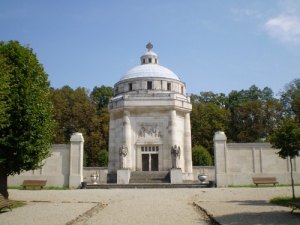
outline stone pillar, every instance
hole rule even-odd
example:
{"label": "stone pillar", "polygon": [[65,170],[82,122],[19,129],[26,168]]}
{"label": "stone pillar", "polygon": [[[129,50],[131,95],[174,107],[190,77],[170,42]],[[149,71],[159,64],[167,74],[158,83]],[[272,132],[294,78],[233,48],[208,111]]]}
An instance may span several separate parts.
{"label": "stone pillar", "polygon": [[174,146],[176,144],[178,147],[178,143],[176,143],[176,111],[174,110],[170,110],[169,118],[169,122],[168,126],[169,128],[168,132],[169,136],[169,147],[166,152],[166,155],[163,157],[167,157],[165,158],[170,160],[170,162],[169,167],[172,168],[172,164],[171,147]]}
{"label": "stone pillar", "polygon": [[169,135],[170,133],[169,139],[170,143],[170,147],[176,144],[177,145],[179,145],[175,142],[177,141],[176,138],[176,112],[175,110],[171,110],[170,112],[169,125]]}
{"label": "stone pillar", "polygon": [[191,135],[190,118],[190,113],[186,113],[185,117],[184,126],[184,147],[183,152],[184,150],[185,164],[185,172],[188,173],[193,173],[192,160],[191,143]]}
{"label": "stone pillar", "polygon": [[118,168],[118,156],[119,158],[118,151],[118,146],[116,146],[115,125],[115,120],[114,115],[112,112],[110,115],[109,134],[109,154],[108,169],[108,173],[116,172]]}
{"label": "stone pillar", "polygon": [[131,168],[132,166],[132,155],[131,138],[131,129],[130,116],[130,112],[127,110],[125,110],[123,114],[123,145],[125,145],[128,149],[128,153],[126,157],[125,158],[125,168]]}
{"label": "stone pillar", "polygon": [[216,132],[215,131],[214,140],[214,151],[215,171],[215,179],[218,187],[222,187],[223,186],[227,187],[228,186],[227,169],[227,148],[226,144],[227,138],[224,132],[220,131]]}
{"label": "stone pillar", "polygon": [[82,134],[83,133],[79,133],[75,132],[71,137],[70,142],[71,142],[70,147],[70,167],[69,184],[69,188],[79,188],[81,185],[82,180],[83,182],[83,146],[84,140]]}

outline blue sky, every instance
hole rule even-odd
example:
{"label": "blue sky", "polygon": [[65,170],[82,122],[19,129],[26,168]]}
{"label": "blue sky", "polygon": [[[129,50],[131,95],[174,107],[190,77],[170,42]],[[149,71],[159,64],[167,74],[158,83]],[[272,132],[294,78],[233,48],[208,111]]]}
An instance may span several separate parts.
{"label": "blue sky", "polygon": [[67,85],[75,89],[80,86],[91,90],[96,86],[113,86],[130,69],[140,64],[140,57],[147,50],[145,46],[150,41],[154,46],[153,51],[158,54],[161,65],[173,71],[187,86],[188,93],[198,94],[202,91],[209,91],[228,94],[232,90],[243,90],[255,85],[261,89],[267,86],[271,88],[275,94],[291,81],[296,78],[300,78],[300,0],[189,0],[185,1],[179,0],[153,0],[149,1],[137,0],[118,1],[114,0],[82,1],[77,0],[53,1],[31,0],[23,1],[19,0],[9,1],[1,0],[0,5],[0,41],[17,40],[23,45],[30,44],[48,74],[52,87],[57,88]]}

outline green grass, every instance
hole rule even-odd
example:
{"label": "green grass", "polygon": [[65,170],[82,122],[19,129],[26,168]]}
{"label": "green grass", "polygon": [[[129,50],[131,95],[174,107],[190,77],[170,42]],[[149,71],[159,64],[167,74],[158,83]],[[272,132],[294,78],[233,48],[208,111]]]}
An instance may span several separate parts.
{"label": "green grass", "polygon": [[[250,184],[252,185],[228,185],[228,187],[233,188],[257,188],[255,184]],[[260,184],[259,183],[258,188],[263,187],[273,187],[273,184]],[[291,187],[291,184],[277,184],[276,187]],[[300,184],[294,184],[294,186],[300,186]]]}
{"label": "green grass", "polygon": [[15,208],[21,207],[25,205],[26,205],[26,203],[21,201],[13,201],[15,202],[11,207],[12,209]]}
{"label": "green grass", "polygon": [[288,202],[298,202],[300,201],[300,197],[296,197],[294,200],[292,197],[275,197],[276,198],[272,198],[270,201],[270,203],[274,204],[288,207]]}
{"label": "green grass", "polygon": [[[69,188],[67,186],[61,187],[50,186],[46,186],[41,190],[69,190]],[[20,186],[8,186],[8,189],[11,189],[24,190],[24,188]],[[38,187],[26,187],[26,190],[39,190],[42,188]]]}

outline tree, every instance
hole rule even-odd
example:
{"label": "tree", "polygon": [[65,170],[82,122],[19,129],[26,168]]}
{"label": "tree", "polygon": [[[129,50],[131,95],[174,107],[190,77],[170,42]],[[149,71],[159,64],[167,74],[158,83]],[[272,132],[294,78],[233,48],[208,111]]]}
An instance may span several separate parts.
{"label": "tree", "polygon": [[91,91],[91,96],[90,96],[92,100],[93,101],[98,105],[98,109],[103,109],[101,108],[107,107],[108,103],[109,103],[109,99],[113,96],[114,92],[113,88],[111,87],[102,85],[100,88],[96,86],[94,88],[92,92]]}
{"label": "tree", "polygon": [[201,145],[203,146],[211,152],[211,155],[213,155],[213,136],[216,131],[220,130],[224,130],[226,129],[229,116],[229,111],[224,108],[212,103],[205,104],[200,102],[198,103],[193,103],[193,108],[191,114],[191,126],[192,142],[192,146]]}
{"label": "tree", "polygon": [[10,69],[9,65],[7,65],[6,60],[3,55],[0,54],[0,81],[1,79],[0,86],[0,129],[3,128],[8,125],[8,120],[9,116],[8,112],[9,106],[9,102],[7,98],[7,96],[9,93],[9,85],[10,73]]}
{"label": "tree", "polygon": [[254,142],[267,139],[272,133],[274,128],[280,123],[282,119],[283,109],[282,104],[279,103],[277,99],[273,98],[273,92],[270,88],[266,87],[262,90],[253,85],[248,90],[234,91],[230,92],[226,106],[227,109],[230,110],[230,116],[229,125],[226,131],[227,136],[228,140],[240,143],[250,142]]}
{"label": "tree", "polygon": [[284,108],[286,114],[290,116],[294,116],[294,113],[292,108],[292,104],[293,100],[300,96],[300,80],[299,78],[293,80],[289,83],[285,85],[284,90],[279,93],[280,95],[280,102],[283,104]]}
{"label": "tree", "polygon": [[85,140],[85,166],[99,166],[99,152],[103,149],[108,149],[109,115],[107,108],[107,106],[100,108],[98,99],[96,102],[95,98],[99,99],[103,97],[100,96],[100,92],[95,92],[99,95],[95,95],[94,90],[110,89],[109,87],[101,86],[101,88],[95,87],[92,93],[89,96],[89,90],[79,87],[74,90],[68,86],[65,86],[60,89],[51,89],[53,104],[55,108],[55,119],[58,124],[55,131],[56,135],[53,142],[58,144],[65,143],[69,143],[70,137],[73,132],[82,132]]}
{"label": "tree", "polygon": [[272,146],[272,148],[279,149],[281,150],[277,153],[281,158],[285,159],[289,157],[290,160],[291,174],[292,187],[293,199],[295,199],[294,185],[293,172],[293,163],[292,159],[299,155],[300,145],[300,130],[299,126],[292,118],[288,117],[286,117],[281,127],[277,129],[274,133],[274,135],[270,138],[270,142]]}
{"label": "tree", "polygon": [[202,146],[196,145],[198,146],[193,147],[192,150],[192,156],[193,166],[208,166],[212,165],[212,158],[208,150]]}
{"label": "tree", "polygon": [[[4,58],[4,62],[9,69],[10,78],[8,82],[9,88],[6,99],[9,105],[5,113],[10,116],[6,120],[6,126],[0,126],[0,193],[8,198],[7,185],[7,176],[17,174],[23,171],[34,170],[42,167],[41,161],[50,156],[51,153],[48,151],[53,135],[55,123],[53,119],[53,106],[50,98],[48,77],[33,51],[28,45],[22,46],[16,41],[11,41],[7,42],[0,42],[0,57]],[[3,74],[1,71],[1,81]]]}
{"label": "tree", "polygon": [[235,109],[237,109],[235,113],[235,125],[237,129],[236,137],[236,141],[240,143],[254,142],[258,140],[264,136],[264,112],[262,106],[264,104],[260,101],[256,100],[254,101],[249,101],[244,103],[240,106]]}

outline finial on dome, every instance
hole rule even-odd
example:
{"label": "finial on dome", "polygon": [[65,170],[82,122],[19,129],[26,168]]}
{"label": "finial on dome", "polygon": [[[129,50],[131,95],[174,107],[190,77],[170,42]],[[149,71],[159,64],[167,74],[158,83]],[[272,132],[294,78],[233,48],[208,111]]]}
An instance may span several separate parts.
{"label": "finial on dome", "polygon": [[153,46],[150,42],[146,45],[146,48],[149,50],[147,51],[152,51],[150,50],[154,47]]}

